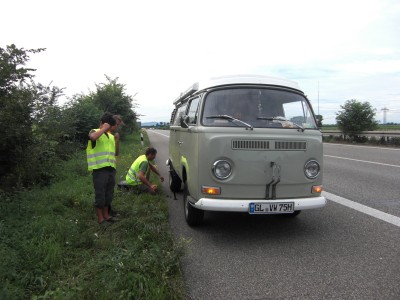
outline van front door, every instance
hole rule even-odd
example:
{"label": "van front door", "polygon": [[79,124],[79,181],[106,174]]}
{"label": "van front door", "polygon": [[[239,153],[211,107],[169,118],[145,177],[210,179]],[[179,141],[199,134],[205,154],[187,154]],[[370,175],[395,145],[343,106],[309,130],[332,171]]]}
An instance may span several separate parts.
{"label": "van front door", "polygon": [[[186,179],[190,186],[193,182],[194,171],[197,175],[198,163],[197,155],[198,151],[197,137],[198,113],[198,109],[200,100],[200,96],[189,100],[188,105],[187,114],[184,118],[188,128],[181,128],[180,137],[180,148],[180,158],[182,166],[186,172]],[[185,178],[181,178],[184,180]]]}
{"label": "van front door", "polygon": [[187,103],[185,103],[178,107],[177,107],[173,121],[170,127],[170,137],[169,142],[170,146],[169,149],[170,151],[169,156],[171,160],[174,169],[180,178],[182,179],[182,168],[180,164],[180,147],[182,143],[181,138],[181,118],[186,114]]}

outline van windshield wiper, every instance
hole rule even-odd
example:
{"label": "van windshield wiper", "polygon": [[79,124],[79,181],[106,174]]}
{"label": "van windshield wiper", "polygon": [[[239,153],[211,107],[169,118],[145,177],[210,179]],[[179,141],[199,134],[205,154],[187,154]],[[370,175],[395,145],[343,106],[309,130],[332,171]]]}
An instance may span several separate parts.
{"label": "van windshield wiper", "polygon": [[288,122],[292,123],[292,124],[303,132],[305,131],[304,127],[298,124],[288,120],[287,119],[283,117],[278,116],[276,117],[257,117],[257,119],[264,120],[277,121]]}
{"label": "van windshield wiper", "polygon": [[205,118],[210,119],[224,119],[236,122],[238,122],[246,126],[246,130],[248,128],[251,130],[253,130],[253,126],[239,119],[237,119],[231,116],[227,115],[211,115],[213,116],[208,116]]}

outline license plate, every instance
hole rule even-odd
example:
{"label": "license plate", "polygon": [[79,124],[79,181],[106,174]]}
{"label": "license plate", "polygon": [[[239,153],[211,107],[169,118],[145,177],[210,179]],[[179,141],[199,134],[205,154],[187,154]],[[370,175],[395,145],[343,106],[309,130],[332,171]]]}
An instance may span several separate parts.
{"label": "license plate", "polygon": [[260,203],[250,203],[249,206],[249,213],[252,214],[270,214],[289,213],[293,213],[294,211],[294,202],[264,202]]}

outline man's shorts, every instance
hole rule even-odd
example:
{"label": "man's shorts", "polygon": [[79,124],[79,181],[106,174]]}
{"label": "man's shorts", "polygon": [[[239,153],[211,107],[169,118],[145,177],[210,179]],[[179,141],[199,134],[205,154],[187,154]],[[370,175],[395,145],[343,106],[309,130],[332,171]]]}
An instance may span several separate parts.
{"label": "man's shorts", "polygon": [[115,182],[116,173],[116,169],[109,167],[93,170],[93,180],[95,195],[95,208],[102,208],[111,204],[113,198]]}

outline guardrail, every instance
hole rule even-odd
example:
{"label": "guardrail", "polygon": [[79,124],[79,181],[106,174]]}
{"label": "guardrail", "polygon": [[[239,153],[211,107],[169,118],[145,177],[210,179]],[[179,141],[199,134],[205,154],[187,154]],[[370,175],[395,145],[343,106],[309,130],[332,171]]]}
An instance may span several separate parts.
{"label": "guardrail", "polygon": [[[374,137],[378,139],[384,138],[386,140],[384,141],[389,141],[393,138],[399,138],[400,136],[400,130],[396,131],[364,131],[359,134],[359,136],[364,136],[369,138]],[[323,136],[340,136],[344,137],[342,132],[338,130],[325,130],[323,131],[322,132]]]}
{"label": "guardrail", "polygon": [[[363,136],[388,137],[396,137],[400,136],[400,130],[398,131],[364,131],[359,134]],[[325,136],[333,135],[334,136],[339,136],[344,134],[341,131],[337,130],[325,130],[321,133]]]}

